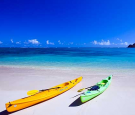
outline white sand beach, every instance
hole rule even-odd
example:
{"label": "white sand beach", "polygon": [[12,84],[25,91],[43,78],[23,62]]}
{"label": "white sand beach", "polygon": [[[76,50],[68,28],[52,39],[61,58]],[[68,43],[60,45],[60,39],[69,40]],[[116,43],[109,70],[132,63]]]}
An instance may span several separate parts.
{"label": "white sand beach", "polygon": [[[36,68],[15,67],[1,66],[0,67],[0,115],[6,115],[10,114],[15,115],[70,115],[106,115],[134,115],[135,113],[134,104],[135,106],[135,97],[134,99],[135,91],[135,82],[134,84],[135,79],[134,74],[135,76],[135,71],[131,70],[115,70],[93,69],[83,69],[79,68],[75,69],[71,68],[56,68],[42,68],[44,69]],[[27,91],[35,89],[46,89],[59,84],[76,78],[80,76],[83,76],[83,80],[78,84],[74,87],[68,91],[54,98],[36,105],[27,108],[13,113],[9,113],[6,111],[5,104],[7,102],[22,98],[27,96]],[[88,103],[81,104],[79,100],[79,96],[75,97],[73,97],[77,95],[80,93],[76,90],[94,85],[94,84],[107,77],[113,73],[113,77],[112,82],[110,86],[104,93],[90,101],[86,102]]]}

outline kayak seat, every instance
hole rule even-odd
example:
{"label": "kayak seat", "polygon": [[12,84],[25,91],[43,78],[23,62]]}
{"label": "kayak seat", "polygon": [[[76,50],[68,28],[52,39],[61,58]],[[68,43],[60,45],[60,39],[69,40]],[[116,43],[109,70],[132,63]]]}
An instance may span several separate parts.
{"label": "kayak seat", "polygon": [[66,86],[70,84],[67,82],[63,84],[65,85],[63,86]]}
{"label": "kayak seat", "polygon": [[99,85],[101,86],[105,86],[107,84],[105,83],[100,83]]}
{"label": "kayak seat", "polygon": [[111,77],[109,77],[108,80],[111,80]]}
{"label": "kayak seat", "polygon": [[108,83],[108,80],[102,80],[101,82],[96,85],[103,87]]}
{"label": "kayak seat", "polygon": [[97,85],[93,85],[95,86],[91,86],[93,87],[89,89],[91,91],[98,90],[100,87]]}
{"label": "kayak seat", "polygon": [[76,83],[78,79],[76,79],[75,81]]}

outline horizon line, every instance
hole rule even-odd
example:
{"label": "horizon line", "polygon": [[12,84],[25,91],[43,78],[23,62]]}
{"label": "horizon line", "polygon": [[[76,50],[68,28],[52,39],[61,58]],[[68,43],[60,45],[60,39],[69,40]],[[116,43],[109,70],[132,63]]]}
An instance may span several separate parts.
{"label": "horizon line", "polygon": [[0,47],[1,48],[129,48],[127,47]]}

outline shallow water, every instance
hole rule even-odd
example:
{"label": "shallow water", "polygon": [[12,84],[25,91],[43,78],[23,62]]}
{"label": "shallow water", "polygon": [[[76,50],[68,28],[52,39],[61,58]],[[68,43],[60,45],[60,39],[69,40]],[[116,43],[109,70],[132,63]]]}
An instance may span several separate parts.
{"label": "shallow water", "polygon": [[41,68],[46,67],[56,67],[81,68],[102,68],[121,69],[135,69],[135,49],[125,48],[0,48],[0,65],[24,66],[41,67]]}

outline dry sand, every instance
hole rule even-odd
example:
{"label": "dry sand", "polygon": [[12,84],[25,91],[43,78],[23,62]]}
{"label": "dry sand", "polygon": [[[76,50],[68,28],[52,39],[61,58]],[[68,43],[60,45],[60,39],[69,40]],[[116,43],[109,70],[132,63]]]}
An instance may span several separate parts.
{"label": "dry sand", "polygon": [[[59,84],[76,78],[80,76],[83,76],[83,80],[77,85],[73,88],[66,92],[54,98],[49,100],[33,106],[10,114],[14,115],[70,115],[106,115],[135,115],[135,77],[132,75],[135,75],[135,71],[131,70],[113,70],[95,69],[97,70],[89,69],[80,69],[82,68],[76,69],[66,69],[62,68],[54,69],[46,69],[48,68],[40,69],[36,68],[12,67],[0,66],[0,115],[7,115],[9,114],[6,110],[5,105],[5,103],[21,98],[26,97],[27,95],[27,91],[34,89],[45,89]],[[79,100],[79,96],[72,98],[73,97],[78,94],[77,90],[86,87],[93,85],[104,78],[105,78],[111,74],[113,74],[113,77],[112,82],[110,86],[104,93],[92,100],[84,104],[81,104]]]}

